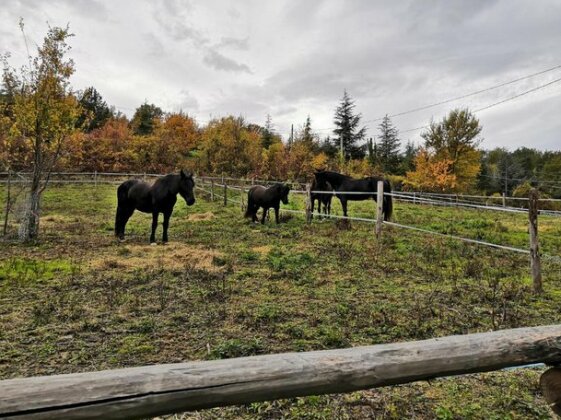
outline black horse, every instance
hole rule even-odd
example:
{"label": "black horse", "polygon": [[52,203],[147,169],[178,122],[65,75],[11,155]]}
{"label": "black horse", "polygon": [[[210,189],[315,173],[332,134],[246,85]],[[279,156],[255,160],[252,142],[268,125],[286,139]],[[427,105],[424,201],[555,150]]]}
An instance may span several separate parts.
{"label": "black horse", "polygon": [[[331,212],[331,203],[333,195],[332,190],[334,189],[327,183],[324,185],[320,185],[314,177],[312,182],[311,189],[311,210],[313,214],[315,207],[315,202],[317,199],[318,205],[318,212],[321,213],[323,203],[323,210],[324,214],[329,215]],[[326,193],[318,192],[319,191],[326,191]]]}
{"label": "black horse", "polygon": [[164,217],[163,226],[163,242],[168,242],[168,232],[169,220],[176,202],[178,192],[185,200],[187,205],[190,206],[194,204],[195,200],[193,192],[194,186],[194,182],[192,174],[185,174],[182,169],[179,174],[169,174],[160,178],[152,185],[146,183],[136,179],[123,182],[118,188],[117,192],[118,202],[115,224],[115,234],[120,240],[124,240],[125,227],[129,219],[132,215],[135,209],[145,213],[152,213],[152,226],[150,240],[151,245],[156,243],[155,234],[158,222],[159,213],[163,213]]}
{"label": "black horse", "polygon": [[257,212],[260,207],[264,208],[261,223],[264,224],[267,213],[270,208],[274,208],[275,212],[276,223],[279,224],[279,209],[281,200],[284,204],[288,204],[288,196],[290,189],[289,185],[278,183],[268,188],[259,185],[257,186],[253,186],[248,192],[248,202],[245,217],[251,217],[253,222],[257,221]]}
{"label": "black horse", "polygon": [[[359,201],[371,199],[376,200],[377,185],[378,181],[382,180],[384,184],[384,193],[391,193],[391,186],[388,180],[376,177],[369,177],[361,179],[355,179],[349,176],[343,175],[336,172],[326,171],[315,172],[315,178],[320,188],[325,189],[329,183],[335,192],[335,194],[340,201],[343,209],[344,216],[347,216],[347,201]],[[391,218],[393,207],[392,199],[391,195],[384,195],[383,200],[382,209],[385,222]],[[363,193],[365,194],[337,194],[338,191],[344,192]]]}

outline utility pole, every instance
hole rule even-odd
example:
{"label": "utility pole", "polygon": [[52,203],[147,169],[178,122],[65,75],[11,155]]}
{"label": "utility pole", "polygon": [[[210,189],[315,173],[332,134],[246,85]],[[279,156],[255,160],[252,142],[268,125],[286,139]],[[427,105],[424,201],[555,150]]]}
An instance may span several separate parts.
{"label": "utility pole", "polygon": [[289,143],[289,148],[291,148],[294,140],[294,128],[292,123],[291,125],[291,133]]}

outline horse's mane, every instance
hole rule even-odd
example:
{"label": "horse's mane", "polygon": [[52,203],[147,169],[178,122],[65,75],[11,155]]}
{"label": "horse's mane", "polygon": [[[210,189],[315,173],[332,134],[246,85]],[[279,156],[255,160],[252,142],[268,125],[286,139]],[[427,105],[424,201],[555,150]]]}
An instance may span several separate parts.
{"label": "horse's mane", "polygon": [[352,177],[337,172],[331,171],[322,171],[318,174],[325,176],[335,178],[340,180],[351,179],[352,179]]}

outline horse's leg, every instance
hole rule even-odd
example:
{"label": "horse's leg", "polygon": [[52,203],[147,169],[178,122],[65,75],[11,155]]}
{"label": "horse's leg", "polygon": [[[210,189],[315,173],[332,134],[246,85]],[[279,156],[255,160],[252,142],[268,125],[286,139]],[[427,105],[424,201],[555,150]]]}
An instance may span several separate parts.
{"label": "horse's leg", "polygon": [[275,213],[276,224],[279,224],[279,205],[278,205],[274,207]]}
{"label": "horse's leg", "polygon": [[343,198],[340,198],[341,203],[343,210],[344,216],[347,217],[347,200]]}
{"label": "horse's leg", "polygon": [[169,222],[172,212],[173,211],[167,211],[163,213],[164,217],[163,226],[163,242],[166,243],[168,242],[168,232]]}
{"label": "horse's leg", "polygon": [[252,223],[253,223],[257,222],[258,218],[257,219],[258,206],[254,206],[252,210]]}
{"label": "horse's leg", "polygon": [[115,231],[116,234],[120,240],[124,240],[125,234],[125,228],[128,221],[134,212],[134,208],[119,206],[117,210],[116,222]]}
{"label": "horse's leg", "polygon": [[[311,217],[313,220],[313,215],[314,211],[316,198],[315,197],[311,199]],[[318,201],[318,212],[321,212],[321,208],[320,210],[321,205],[321,201],[319,199]]]}
{"label": "horse's leg", "polygon": [[265,207],[264,206],[263,211],[262,217],[261,224],[264,224],[265,222],[265,221],[267,214],[268,209],[269,208]]}
{"label": "horse's leg", "polygon": [[156,244],[156,241],[155,234],[158,222],[158,220],[159,212],[155,211],[152,214],[153,218],[152,219],[151,234],[150,239],[150,243],[154,245]]}

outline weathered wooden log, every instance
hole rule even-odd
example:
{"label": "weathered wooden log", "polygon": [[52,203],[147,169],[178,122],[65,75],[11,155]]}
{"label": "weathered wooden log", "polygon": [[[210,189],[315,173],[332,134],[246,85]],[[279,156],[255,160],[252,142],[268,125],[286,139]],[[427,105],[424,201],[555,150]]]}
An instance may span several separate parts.
{"label": "weathered wooden log", "polygon": [[221,360],[150,366],[94,372],[5,380],[0,382],[0,417],[15,417],[68,419],[97,417],[107,419],[138,418],[205,408],[316,394],[337,393],[403,383],[443,376],[495,370],[506,367],[542,362],[554,364],[561,361],[561,325],[554,325],[439,338],[415,342],[397,343],[333,350],[297,353],[289,353]]}

